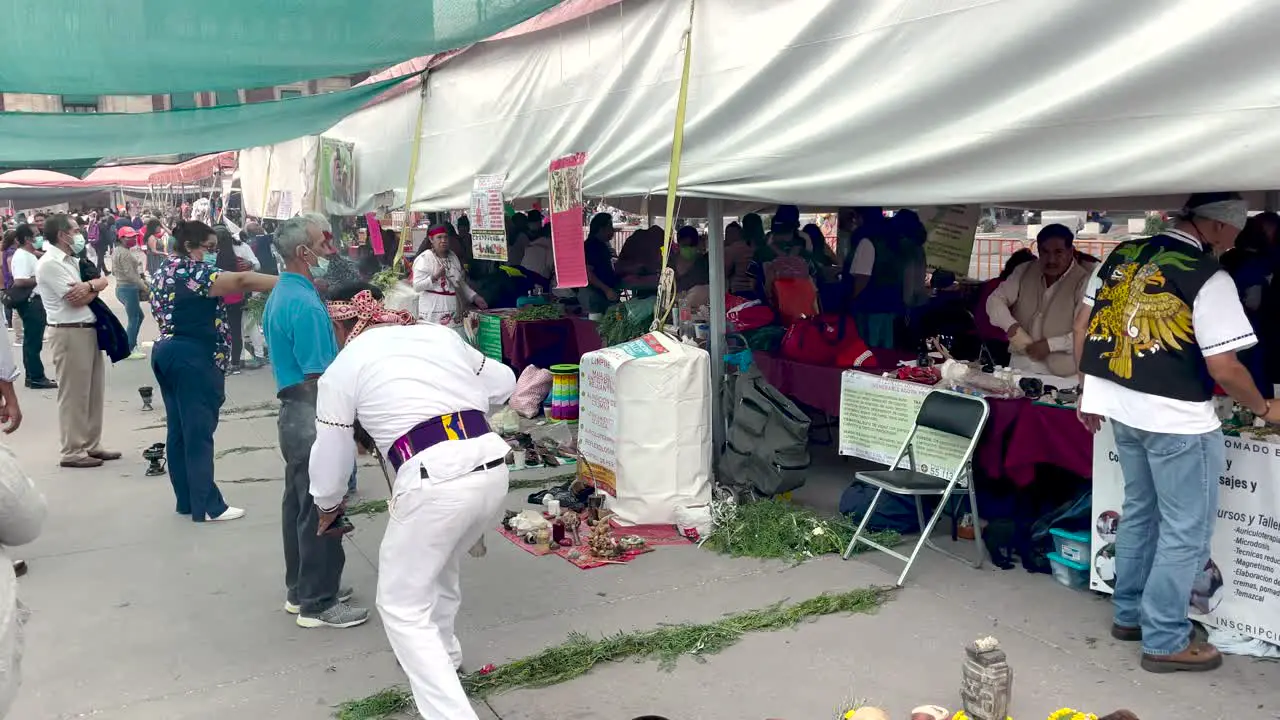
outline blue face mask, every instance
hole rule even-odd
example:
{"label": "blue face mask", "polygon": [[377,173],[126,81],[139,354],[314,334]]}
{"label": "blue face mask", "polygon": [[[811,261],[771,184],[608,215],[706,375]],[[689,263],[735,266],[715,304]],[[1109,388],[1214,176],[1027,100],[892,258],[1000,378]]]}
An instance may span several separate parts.
{"label": "blue face mask", "polygon": [[330,262],[329,257],[319,256],[308,248],[307,250],[317,261],[317,265],[310,266],[310,270],[313,277],[325,277],[329,268]]}
{"label": "blue face mask", "polygon": [[44,238],[41,236],[37,236],[33,241],[33,245],[34,249],[38,250],[42,250],[44,245]]}
{"label": "blue face mask", "polygon": [[72,245],[73,253],[78,255],[84,251],[86,244],[86,238],[81,234],[76,234],[73,238]]}

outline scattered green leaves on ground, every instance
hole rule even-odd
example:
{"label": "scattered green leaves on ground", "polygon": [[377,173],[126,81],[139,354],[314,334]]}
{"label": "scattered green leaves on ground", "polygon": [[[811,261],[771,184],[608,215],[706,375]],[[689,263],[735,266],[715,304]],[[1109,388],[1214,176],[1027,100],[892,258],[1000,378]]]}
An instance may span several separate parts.
{"label": "scattered green leaves on ground", "polygon": [[347,507],[345,515],[350,516],[355,516],[366,515],[370,516],[380,514],[387,512],[389,502],[385,499],[373,499],[371,500],[365,500]]}
{"label": "scattered green leaves on ground", "polygon": [[414,707],[411,694],[407,689],[400,687],[394,687],[386,689],[362,699],[347,702],[339,706],[336,716],[339,720],[380,720],[397,713],[412,711]]}
{"label": "scattered green leaves on ground", "polygon": [[[650,630],[630,633],[624,632],[597,639],[578,633],[571,634],[564,642],[533,655],[501,665],[484,674],[476,672],[462,676],[463,687],[472,697],[479,698],[521,688],[545,687],[565,682],[586,674],[598,664],[626,660],[640,661],[657,660],[661,669],[670,670],[681,656],[689,655],[700,661],[735,644],[749,633],[783,630],[825,615],[872,612],[885,602],[892,592],[892,588],[870,587],[840,593],[824,594],[792,604],[781,602],[759,609],[730,614],[715,622],[666,625]],[[372,696],[342,704],[338,710],[338,720],[377,720],[412,708],[411,695],[402,688],[390,688]]]}
{"label": "scattered green leaves on ground", "polygon": [[[842,553],[852,538],[857,526],[844,517],[823,517],[810,510],[780,499],[764,499],[742,504],[713,502],[714,528],[703,543],[703,547],[732,556],[780,559],[800,561],[823,554]],[[868,538],[884,545],[893,546],[900,540],[898,532],[887,531],[867,533]],[[863,551],[866,547],[861,545],[854,550]]]}

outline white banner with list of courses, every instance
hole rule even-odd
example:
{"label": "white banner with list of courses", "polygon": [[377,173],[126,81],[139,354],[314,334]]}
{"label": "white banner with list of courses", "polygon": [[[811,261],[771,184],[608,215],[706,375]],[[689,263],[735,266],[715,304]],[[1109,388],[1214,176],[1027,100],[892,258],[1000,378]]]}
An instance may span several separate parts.
{"label": "white banner with list of courses", "polygon": [[[1192,615],[1207,624],[1273,643],[1280,643],[1280,493],[1274,481],[1280,473],[1280,445],[1237,437],[1224,437],[1226,465],[1218,479],[1219,507],[1211,545],[1210,560],[1197,579],[1189,599]],[[1115,582],[1114,542],[1118,525],[1123,522],[1124,480],[1109,423],[1105,423],[1094,439],[1092,548],[1090,560],[1090,587],[1099,592],[1112,593]]]}

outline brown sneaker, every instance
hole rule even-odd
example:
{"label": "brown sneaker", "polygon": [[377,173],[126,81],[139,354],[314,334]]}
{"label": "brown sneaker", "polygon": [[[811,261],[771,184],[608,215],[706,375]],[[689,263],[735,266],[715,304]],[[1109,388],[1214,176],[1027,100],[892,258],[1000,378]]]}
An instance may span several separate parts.
{"label": "brown sneaker", "polygon": [[1141,660],[1141,665],[1143,669],[1153,673],[1168,673],[1182,671],[1200,672],[1212,670],[1221,666],[1223,659],[1221,654],[1216,647],[1208,643],[1192,642],[1186,650],[1172,655],[1162,656],[1153,656],[1144,653]]}
{"label": "brown sneaker", "polygon": [[64,460],[60,462],[60,467],[71,468],[94,468],[103,465],[103,460],[93,457],[85,457],[71,460]]}
{"label": "brown sneaker", "polygon": [[110,461],[119,459],[123,456],[119,451],[98,450],[88,453],[90,457],[105,461]]}
{"label": "brown sneaker", "polygon": [[[1111,628],[1111,635],[1114,639],[1126,642],[1137,642],[1141,641],[1143,636],[1141,627],[1132,627],[1113,624]],[[1196,628],[1194,624],[1191,626],[1190,639],[1194,643],[1196,636]]]}

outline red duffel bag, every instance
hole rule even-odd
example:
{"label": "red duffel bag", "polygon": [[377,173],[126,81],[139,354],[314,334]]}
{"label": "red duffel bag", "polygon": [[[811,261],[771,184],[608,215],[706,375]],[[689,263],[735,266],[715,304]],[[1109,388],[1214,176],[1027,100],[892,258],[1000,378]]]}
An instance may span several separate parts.
{"label": "red duffel bag", "polygon": [[731,294],[726,294],[726,320],[733,328],[732,332],[745,332],[767,326],[773,323],[775,315],[773,309],[766,304],[759,301],[753,301]]}
{"label": "red duffel bag", "polygon": [[786,359],[802,363],[825,366],[833,366],[837,356],[837,348],[829,339],[825,324],[814,318],[803,318],[791,324],[781,342],[779,353]]}
{"label": "red duffel bag", "polygon": [[828,341],[835,347],[834,367],[845,369],[876,365],[875,357],[858,333],[853,319],[847,315],[839,316],[829,313],[825,313],[818,318],[823,324]]}

